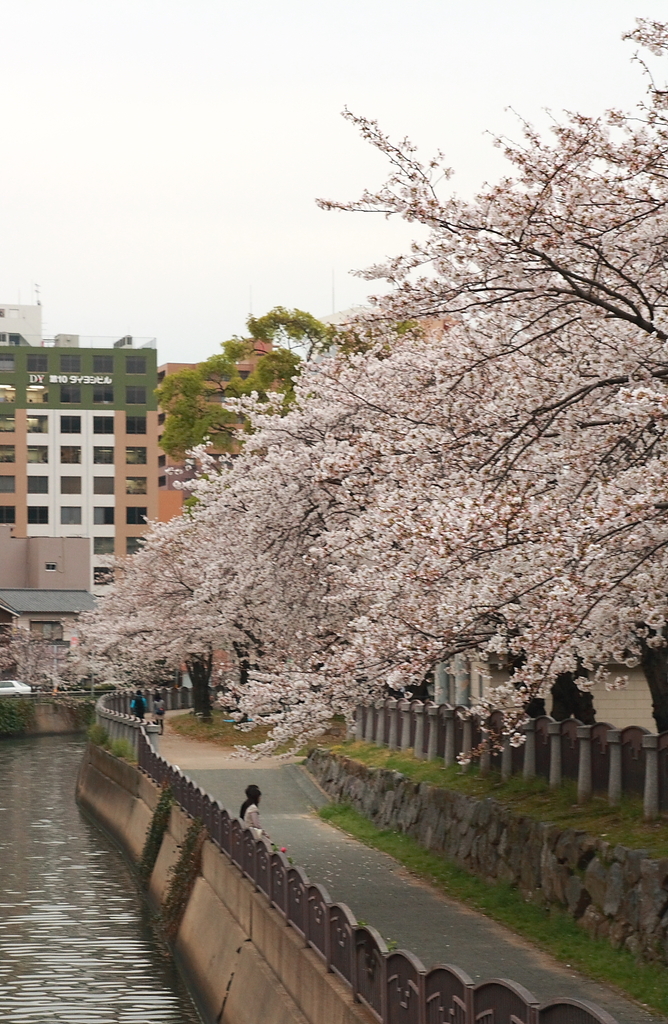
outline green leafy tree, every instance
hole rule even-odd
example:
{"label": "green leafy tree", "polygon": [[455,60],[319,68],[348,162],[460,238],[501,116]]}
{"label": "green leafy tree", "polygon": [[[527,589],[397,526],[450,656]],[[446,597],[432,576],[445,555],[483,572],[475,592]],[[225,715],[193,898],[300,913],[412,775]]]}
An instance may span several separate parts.
{"label": "green leafy tree", "polygon": [[[225,400],[255,393],[265,400],[268,392],[283,392],[285,409],[289,408],[294,396],[294,380],[298,376],[303,355],[307,358],[328,348],[333,339],[333,330],[307,312],[276,307],[263,317],[247,319],[250,338],[234,338],[223,343],[221,353],[210,357],[193,369],[184,369],[166,377],[156,392],[159,404],[167,415],[161,445],[166,454],[182,459],[186,452],[208,437],[220,451],[233,451],[240,444],[239,415],[225,406]],[[238,363],[258,357],[254,369],[243,379],[240,373]],[[272,351],[265,352],[266,342],[273,346]]]}

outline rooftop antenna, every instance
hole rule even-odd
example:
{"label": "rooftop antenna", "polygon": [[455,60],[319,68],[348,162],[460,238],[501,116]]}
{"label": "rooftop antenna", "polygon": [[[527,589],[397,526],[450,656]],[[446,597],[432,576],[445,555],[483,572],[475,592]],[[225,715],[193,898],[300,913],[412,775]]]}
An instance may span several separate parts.
{"label": "rooftop antenna", "polygon": [[41,306],[40,292],[40,288],[39,284],[35,283],[34,287],[36,300],[36,304],[37,306]]}

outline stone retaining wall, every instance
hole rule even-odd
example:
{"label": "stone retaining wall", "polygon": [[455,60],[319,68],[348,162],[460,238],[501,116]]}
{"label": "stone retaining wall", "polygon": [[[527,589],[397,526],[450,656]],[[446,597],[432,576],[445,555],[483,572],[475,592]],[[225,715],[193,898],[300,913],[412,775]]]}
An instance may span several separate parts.
{"label": "stone retaining wall", "polygon": [[668,859],[651,859],[646,851],[616,846],[586,834],[514,814],[492,798],[478,799],[427,784],[412,782],[398,772],[369,768],[357,761],[318,748],[307,758],[308,769],[331,798],[351,805],[380,828],[406,833],[426,848],[438,852],[488,881],[515,884],[528,898],[565,907],[591,935],[608,939],[614,948],[623,946],[647,960],[668,963]]}

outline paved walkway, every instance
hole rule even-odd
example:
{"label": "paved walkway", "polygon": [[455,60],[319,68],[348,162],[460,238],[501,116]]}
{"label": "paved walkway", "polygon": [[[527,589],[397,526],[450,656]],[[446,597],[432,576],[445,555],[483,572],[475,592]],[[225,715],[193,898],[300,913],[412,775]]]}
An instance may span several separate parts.
{"label": "paved walkway", "polygon": [[295,863],[304,867],[310,879],[324,885],[333,900],[346,902],[358,919],[374,926],[383,937],[418,955],[427,968],[439,962],[452,963],[464,969],[476,982],[497,977],[510,978],[523,985],[542,1001],[563,995],[592,1001],[603,1007],[622,1024],[637,1024],[666,1019],[652,1014],[609,989],[587,979],[544,954],[502,926],[448,898],[411,876],[404,868],[387,855],[374,851],[322,821],[314,812],[328,800],[306,771],[297,764],[270,758],[248,763],[228,756],[224,750],[212,744],[186,740],[168,730],[161,739],[160,752],[233,812],[237,814],[247,785],[254,782],[262,789],[261,819],[276,845],[286,846]]}

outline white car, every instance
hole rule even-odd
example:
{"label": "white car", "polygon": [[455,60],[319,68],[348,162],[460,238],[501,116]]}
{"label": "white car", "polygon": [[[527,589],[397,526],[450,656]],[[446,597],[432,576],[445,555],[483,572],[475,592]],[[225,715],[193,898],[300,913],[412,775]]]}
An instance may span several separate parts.
{"label": "white car", "polygon": [[30,685],[18,680],[0,680],[0,697],[13,696],[23,696],[31,694],[32,691]]}

